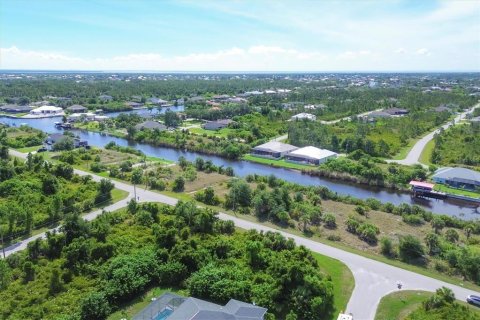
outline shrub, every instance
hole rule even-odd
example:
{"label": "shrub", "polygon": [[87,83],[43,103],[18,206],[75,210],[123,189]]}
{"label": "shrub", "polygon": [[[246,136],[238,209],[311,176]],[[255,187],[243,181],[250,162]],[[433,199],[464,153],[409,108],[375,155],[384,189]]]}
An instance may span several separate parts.
{"label": "shrub", "polygon": [[334,215],[330,213],[326,213],[323,217],[323,222],[324,222],[326,227],[331,228],[331,229],[336,228],[336,219]]}
{"label": "shrub", "polygon": [[82,320],[102,320],[107,318],[111,311],[111,308],[107,299],[104,293],[98,292],[93,292],[81,301],[80,308],[80,316]]}
{"label": "shrub", "polygon": [[400,239],[399,248],[399,253],[401,260],[408,262],[409,261],[417,259],[422,258],[425,252],[424,248],[420,241],[415,237],[411,235],[407,235]]}
{"label": "shrub", "polygon": [[380,241],[381,249],[380,249],[382,254],[390,257],[394,255],[394,249],[393,244],[391,239],[387,237],[383,237]]}

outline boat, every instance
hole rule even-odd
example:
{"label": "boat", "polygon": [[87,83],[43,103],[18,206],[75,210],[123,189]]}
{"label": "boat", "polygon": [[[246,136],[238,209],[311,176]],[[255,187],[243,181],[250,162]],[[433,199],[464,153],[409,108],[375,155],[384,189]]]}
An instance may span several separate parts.
{"label": "boat", "polygon": [[54,122],[55,127],[61,127],[62,126],[62,122]]}

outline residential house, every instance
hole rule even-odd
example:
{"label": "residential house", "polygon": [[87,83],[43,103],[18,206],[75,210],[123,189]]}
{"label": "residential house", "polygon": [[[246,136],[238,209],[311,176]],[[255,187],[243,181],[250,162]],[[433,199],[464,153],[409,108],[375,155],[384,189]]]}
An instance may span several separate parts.
{"label": "residential house", "polygon": [[113,97],[109,95],[107,95],[103,94],[105,95],[100,95],[98,98],[102,101],[109,102],[107,101],[112,101],[113,99]]}
{"label": "residential house", "polygon": [[85,107],[81,105],[75,104],[77,105],[74,105],[70,106],[65,109],[66,110],[71,113],[83,113],[87,112],[88,109]]}
{"label": "residential house", "polygon": [[0,107],[0,110],[4,112],[11,113],[29,113],[32,109],[32,107],[28,106],[22,106],[14,104],[8,104]]}
{"label": "residential house", "polygon": [[186,298],[172,293],[167,292],[155,300],[138,314],[133,317],[133,320],[189,320],[263,320],[268,309],[233,299],[230,299],[227,304],[223,306],[199,299],[191,297]]}
{"label": "residential house", "polygon": [[435,182],[448,185],[457,188],[463,188],[473,190],[480,189],[480,172],[464,168],[456,167],[447,167],[438,169],[433,175],[431,179]]}
{"label": "residential house", "polygon": [[168,104],[168,101],[158,98],[154,97],[153,97],[149,98],[148,97],[147,101],[155,105],[159,106],[163,106]]}
{"label": "residential house", "polygon": [[332,159],[337,158],[338,154],[332,151],[326,149],[322,149],[311,146],[300,148],[292,151],[285,154],[285,160],[291,162],[299,163],[304,164],[311,164],[318,165],[328,160],[328,159]]}
{"label": "residential house", "polygon": [[383,110],[383,112],[387,113],[393,116],[398,116],[405,115],[409,113],[409,110],[405,109],[397,108],[398,107],[394,107],[392,108],[391,108]]}
{"label": "residential house", "polygon": [[202,125],[202,128],[206,130],[219,130],[228,127],[228,125],[234,122],[233,120],[229,119],[220,119],[222,120],[210,121]]}
{"label": "residential house", "polygon": [[168,130],[167,129],[167,127],[165,125],[155,121],[154,121],[149,120],[142,123],[136,125],[135,128],[137,130],[146,130],[144,129],[151,130],[156,129],[162,131]]}
{"label": "residential house", "polygon": [[289,144],[282,143],[277,141],[271,141],[264,144],[257,146],[252,149],[251,154],[256,156],[275,159],[281,159],[284,155],[299,148]]}
{"label": "residential house", "polygon": [[[54,144],[64,139],[70,138],[72,137],[59,133],[55,133],[50,135],[49,135],[44,142],[44,147],[49,151],[53,149]],[[73,139],[74,145],[75,148],[84,147],[88,147],[88,141],[85,140],[81,140],[79,137],[75,137],[71,139]]]}
{"label": "residential house", "polygon": [[39,116],[42,115],[63,115],[63,109],[59,107],[51,106],[41,106],[43,107],[36,108],[30,111],[30,114],[33,115]]}
{"label": "residential house", "polygon": [[316,116],[312,114],[306,113],[299,113],[299,114],[292,116],[290,120],[292,121],[297,120],[305,120],[314,121],[316,120]]}
{"label": "residential house", "polygon": [[126,102],[125,105],[132,108],[138,108],[143,107],[143,104],[138,102],[128,101],[130,102]]}

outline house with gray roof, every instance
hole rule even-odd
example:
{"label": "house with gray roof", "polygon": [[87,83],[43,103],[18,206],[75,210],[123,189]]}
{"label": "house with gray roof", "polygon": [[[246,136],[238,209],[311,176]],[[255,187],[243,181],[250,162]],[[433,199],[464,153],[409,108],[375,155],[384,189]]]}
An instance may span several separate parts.
{"label": "house with gray roof", "polygon": [[298,147],[288,144],[283,143],[276,141],[271,141],[264,144],[257,146],[253,148],[251,154],[256,156],[275,159],[279,159],[288,153],[298,149]]}
{"label": "house with gray roof", "polygon": [[144,309],[138,314],[133,317],[133,320],[152,320],[156,319],[169,320],[263,320],[268,309],[262,307],[232,299],[224,306],[213,303],[192,297],[187,298],[171,293],[165,293]]}
{"label": "house with gray roof", "polygon": [[154,121],[148,120],[136,125],[135,128],[135,129],[140,130],[148,129],[149,130],[157,129],[161,131],[163,131],[167,130],[167,128],[164,124]]}
{"label": "house with gray roof", "polygon": [[432,177],[432,180],[435,182],[448,185],[457,188],[461,188],[473,190],[480,189],[480,172],[464,168],[454,167],[445,167],[437,170]]}
{"label": "house with gray roof", "polygon": [[222,120],[210,121],[208,122],[203,125],[203,129],[208,130],[219,130],[228,127],[228,125],[234,122],[233,120],[229,119],[220,119]]}
{"label": "house with gray roof", "polygon": [[32,107],[28,106],[12,104],[8,104],[0,107],[0,110],[9,113],[27,113],[31,111],[32,109]]}
{"label": "house with gray roof", "polygon": [[81,105],[76,104],[66,108],[66,110],[70,112],[71,113],[83,113],[87,111],[88,109],[85,107]]}

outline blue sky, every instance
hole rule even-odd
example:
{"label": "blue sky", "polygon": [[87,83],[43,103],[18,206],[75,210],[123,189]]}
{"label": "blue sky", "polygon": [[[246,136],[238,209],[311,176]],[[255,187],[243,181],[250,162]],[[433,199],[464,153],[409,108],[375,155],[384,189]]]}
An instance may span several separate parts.
{"label": "blue sky", "polygon": [[0,69],[38,69],[200,71],[428,71],[438,70],[459,71],[480,71],[480,1],[473,0],[461,1],[365,1],[345,1],[259,0],[255,1],[201,0],[158,1],[148,0],[85,1],[41,0],[32,1],[16,0],[2,0],[0,4]]}

